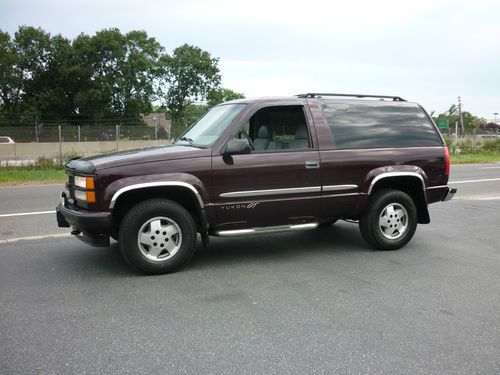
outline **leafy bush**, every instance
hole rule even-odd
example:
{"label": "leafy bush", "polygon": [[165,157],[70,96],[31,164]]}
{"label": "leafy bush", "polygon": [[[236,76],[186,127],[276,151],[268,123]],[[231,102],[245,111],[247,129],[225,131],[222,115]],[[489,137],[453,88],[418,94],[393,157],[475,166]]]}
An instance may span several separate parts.
{"label": "leafy bush", "polygon": [[488,151],[500,151],[500,139],[495,139],[497,140],[490,140],[484,141],[483,146],[483,150]]}
{"label": "leafy bush", "polygon": [[28,169],[52,169],[56,168],[56,164],[53,159],[45,157],[46,156],[40,156],[35,162],[35,163],[29,166],[33,167]]}
{"label": "leafy bush", "polygon": [[450,149],[452,149],[454,147],[454,143],[452,139],[451,138],[447,136],[443,136],[446,146]]}
{"label": "leafy bush", "polygon": [[472,153],[476,151],[477,150],[473,147],[473,143],[471,139],[467,139],[459,141],[458,147],[459,147],[462,153]]}

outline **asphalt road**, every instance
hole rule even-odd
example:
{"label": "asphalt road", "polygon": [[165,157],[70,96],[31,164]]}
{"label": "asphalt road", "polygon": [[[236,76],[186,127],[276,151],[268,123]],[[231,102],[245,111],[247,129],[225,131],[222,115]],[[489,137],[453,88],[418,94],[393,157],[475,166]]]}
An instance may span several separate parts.
{"label": "asphalt road", "polygon": [[[68,232],[56,230],[54,214],[0,217],[0,374],[147,373],[315,374],[326,373],[429,373],[500,374],[500,247],[498,243],[498,227],[500,223],[500,164],[453,167],[451,180],[459,190],[455,200],[430,206],[432,224],[419,226],[413,240],[403,249],[393,252],[374,252],[363,242],[356,225],[342,222],[317,231],[231,239],[213,238],[209,251],[200,248],[186,269],[171,275],[149,277],[136,275],[122,262],[115,243],[109,250],[92,248],[72,238],[51,238],[5,242],[24,237]],[[0,188],[0,215],[54,210],[60,186]]]}

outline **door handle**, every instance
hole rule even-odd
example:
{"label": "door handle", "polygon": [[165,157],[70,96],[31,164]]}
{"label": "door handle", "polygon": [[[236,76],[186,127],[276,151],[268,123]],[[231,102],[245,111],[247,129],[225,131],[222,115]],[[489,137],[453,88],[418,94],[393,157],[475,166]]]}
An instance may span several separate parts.
{"label": "door handle", "polygon": [[305,164],[306,169],[312,169],[319,168],[319,161],[306,161]]}

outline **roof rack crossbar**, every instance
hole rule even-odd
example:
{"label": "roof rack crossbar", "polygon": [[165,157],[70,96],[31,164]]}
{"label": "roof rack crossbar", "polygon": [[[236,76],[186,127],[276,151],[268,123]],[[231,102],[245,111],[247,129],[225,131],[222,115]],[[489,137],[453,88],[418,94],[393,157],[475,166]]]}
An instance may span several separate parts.
{"label": "roof rack crossbar", "polygon": [[346,97],[365,98],[374,98],[387,99],[391,99],[394,101],[406,101],[406,100],[398,96],[377,95],[357,94],[346,94],[326,93],[305,93],[307,94],[302,94],[296,95],[297,97],[302,98],[314,98],[326,96]]}

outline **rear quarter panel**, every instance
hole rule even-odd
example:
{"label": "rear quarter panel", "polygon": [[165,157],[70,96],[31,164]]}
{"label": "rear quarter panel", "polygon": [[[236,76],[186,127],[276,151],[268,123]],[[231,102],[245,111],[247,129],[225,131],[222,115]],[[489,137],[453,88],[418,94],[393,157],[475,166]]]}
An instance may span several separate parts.
{"label": "rear quarter panel", "polygon": [[431,203],[442,200],[449,177],[445,173],[445,162],[444,145],[431,147],[378,148],[366,149],[335,149],[334,139],[317,99],[309,99],[308,103],[316,130],[320,153],[323,186],[334,185],[357,185],[358,189],[347,194],[334,194],[324,195],[323,209],[326,216],[333,212],[338,216],[350,215],[355,216],[362,212],[368,200],[368,190],[374,178],[381,173],[390,172],[416,172],[423,176],[426,190],[427,202]]}

